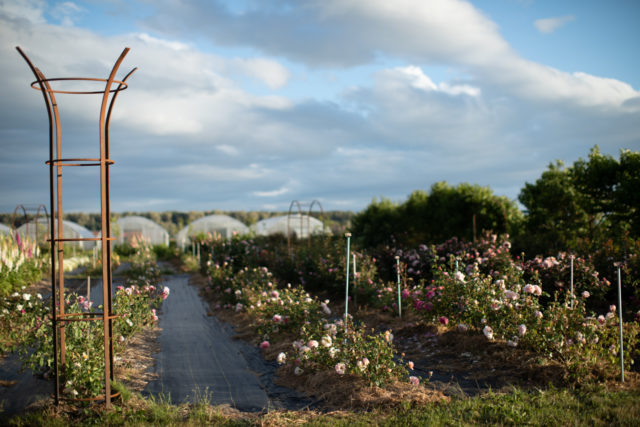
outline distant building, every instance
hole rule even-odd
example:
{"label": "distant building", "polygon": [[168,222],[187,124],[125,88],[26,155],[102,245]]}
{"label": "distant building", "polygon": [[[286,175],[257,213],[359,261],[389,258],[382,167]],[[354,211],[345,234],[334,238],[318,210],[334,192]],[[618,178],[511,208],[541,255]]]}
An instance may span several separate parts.
{"label": "distant building", "polygon": [[[49,238],[49,218],[38,218],[37,221],[32,221],[24,224],[17,228],[17,232],[22,236],[28,236],[31,240],[36,240],[36,228],[39,241],[43,241]],[[74,222],[62,220],[63,238],[69,239],[72,238],[95,238],[94,233],[82,226]],[[96,246],[96,241],[64,241],[62,245],[69,245],[86,250],[91,249]]]}
{"label": "distant building", "polygon": [[316,218],[306,215],[295,214],[290,216],[286,215],[268,218],[261,220],[249,228],[257,235],[265,235],[282,234],[286,236],[289,230],[292,236],[300,238],[306,238],[312,235],[321,234],[325,233],[323,223]]}
{"label": "distant building", "polygon": [[118,244],[126,243],[130,244],[139,241],[143,241],[155,246],[160,244],[169,245],[169,234],[165,229],[156,223],[146,218],[139,216],[129,216],[120,218],[116,222],[117,226],[117,230],[112,230],[112,234],[116,237],[115,243]]}
{"label": "distant building", "polygon": [[4,224],[0,223],[0,234],[11,234],[12,229]]}
{"label": "distant building", "polygon": [[236,234],[247,234],[250,230],[245,224],[227,215],[210,215],[196,220],[191,223],[178,232],[176,236],[176,245],[183,249],[190,244],[193,237],[201,233],[208,234],[216,234],[223,238],[229,238]]}

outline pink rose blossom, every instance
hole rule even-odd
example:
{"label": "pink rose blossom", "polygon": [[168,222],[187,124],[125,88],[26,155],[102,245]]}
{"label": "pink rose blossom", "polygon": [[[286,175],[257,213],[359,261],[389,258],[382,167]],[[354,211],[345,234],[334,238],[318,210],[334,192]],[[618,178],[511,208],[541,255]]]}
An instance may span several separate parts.
{"label": "pink rose blossom", "polygon": [[269,342],[265,340],[266,341],[261,342],[260,344],[260,348],[262,349],[266,349],[270,347],[270,343]]}
{"label": "pink rose blossom", "polygon": [[505,290],[504,293],[504,297],[507,299],[512,300],[516,300],[520,297],[519,296],[516,292],[509,290]]}
{"label": "pink rose blossom", "polygon": [[521,323],[518,327],[518,332],[520,336],[524,336],[526,333],[527,329],[526,325],[522,324]]}

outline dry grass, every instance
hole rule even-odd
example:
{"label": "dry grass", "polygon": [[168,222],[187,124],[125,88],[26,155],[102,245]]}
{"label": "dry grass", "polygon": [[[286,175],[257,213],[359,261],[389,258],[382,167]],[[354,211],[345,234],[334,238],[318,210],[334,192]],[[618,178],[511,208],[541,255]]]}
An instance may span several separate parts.
{"label": "dry grass", "polygon": [[152,368],[155,362],[153,355],[161,350],[157,340],[161,330],[158,326],[150,326],[137,333],[131,338],[122,354],[115,359],[114,364],[114,371],[115,377],[129,389],[138,392],[142,391],[150,381],[159,378]]}
{"label": "dry grass", "polygon": [[415,406],[438,402],[448,402],[449,398],[439,391],[431,389],[427,386],[420,385],[416,386],[405,382],[394,381],[383,388],[368,385],[362,378],[354,375],[338,375],[332,369],[303,376],[295,376],[290,368],[281,368],[278,373],[277,384],[295,389],[322,402],[324,409],[333,410],[368,411],[375,409],[390,409],[405,405]]}

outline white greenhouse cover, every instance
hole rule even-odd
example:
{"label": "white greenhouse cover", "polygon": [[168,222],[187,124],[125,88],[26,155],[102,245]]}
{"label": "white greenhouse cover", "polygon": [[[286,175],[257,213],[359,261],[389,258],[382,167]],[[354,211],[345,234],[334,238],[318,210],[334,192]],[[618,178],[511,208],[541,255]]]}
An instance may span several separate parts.
{"label": "white greenhouse cover", "polygon": [[295,214],[290,216],[286,215],[264,219],[251,226],[251,230],[258,235],[269,235],[281,233],[286,236],[288,229],[288,223],[290,232],[300,238],[306,238],[310,235],[319,234],[323,234],[324,230],[323,223],[316,218],[306,215]]}
{"label": "white greenhouse cover", "polygon": [[116,237],[116,244],[129,243],[136,239],[142,239],[146,242],[155,245],[162,244],[169,245],[169,234],[165,229],[156,223],[146,218],[139,216],[127,216],[116,220],[119,230],[118,234]]}
{"label": "white greenhouse cover", "polygon": [[[63,220],[63,238],[95,238],[96,236],[88,229],[74,222]],[[43,240],[49,238],[48,231],[48,224],[49,218],[37,218],[38,230],[38,239]],[[36,230],[35,222],[31,222],[27,224],[24,224],[17,229],[17,231],[20,235],[25,236],[28,228],[28,237],[35,240]],[[96,246],[96,241],[73,241],[71,242],[64,242],[62,243],[67,244],[87,250]]]}
{"label": "white greenhouse cover", "polygon": [[4,224],[0,223],[0,233],[3,234],[11,234],[11,228],[9,227]]}
{"label": "white greenhouse cover", "polygon": [[201,233],[207,234],[212,233],[216,233],[223,238],[229,238],[236,234],[247,234],[250,230],[245,224],[227,215],[210,215],[198,219],[192,222],[177,233],[176,238],[176,242],[177,246],[183,248],[191,242],[191,237]]}

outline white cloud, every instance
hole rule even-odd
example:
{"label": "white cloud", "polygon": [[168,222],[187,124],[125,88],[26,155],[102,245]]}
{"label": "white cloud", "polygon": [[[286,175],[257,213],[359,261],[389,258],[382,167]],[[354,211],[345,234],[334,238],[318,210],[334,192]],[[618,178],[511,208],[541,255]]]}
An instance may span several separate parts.
{"label": "white cloud", "polygon": [[23,0],[19,1],[11,0],[0,0],[0,16],[12,21],[15,20],[25,20],[31,23],[44,23],[43,10],[45,6],[45,0]]}
{"label": "white cloud", "polygon": [[258,197],[268,197],[268,198],[281,196],[290,192],[290,190],[286,187],[282,187],[280,188],[275,190],[267,191],[256,191],[252,192],[252,194]]}
{"label": "white cloud", "polygon": [[385,84],[394,85],[399,84],[403,86],[407,84],[417,89],[446,93],[453,96],[461,95],[474,96],[478,96],[481,92],[479,88],[473,86],[468,84],[462,84],[443,82],[437,85],[433,82],[431,78],[425,74],[421,68],[413,65],[412,66],[398,67],[388,70],[383,70],[380,74],[384,76],[384,80]]}
{"label": "white cloud", "polygon": [[575,15],[568,15],[566,16],[545,18],[536,20],[534,21],[534,25],[538,31],[544,34],[550,34],[554,32],[558,29],[567,24],[575,20]]}
{"label": "white cloud", "polygon": [[[416,64],[445,64],[488,84],[495,90],[526,98],[525,102],[575,102],[579,104],[618,108],[628,100],[640,95],[624,82],[613,82],[593,76],[587,82],[582,75],[563,71],[527,60],[517,54],[502,37],[496,24],[466,0],[397,0],[392,2],[385,0],[280,0],[281,9],[255,3],[250,13],[236,14],[231,12],[220,2],[193,0],[186,3],[190,6],[174,9],[171,2],[158,4],[158,13],[145,22],[157,31],[173,34],[207,34],[213,42],[236,46],[248,46],[312,66],[330,67],[335,69],[374,62],[381,55]],[[569,22],[573,15],[541,21],[544,29],[556,29],[558,24]],[[448,88],[453,93],[473,94],[474,90],[462,86],[454,89]],[[429,87],[428,80],[414,80],[414,84]],[[608,93],[613,86],[617,86],[613,93]]]}
{"label": "white cloud", "polygon": [[231,156],[235,156],[239,155],[239,150],[235,147],[229,145],[223,144],[222,145],[216,146],[216,149],[225,154]]}
{"label": "white cloud", "polygon": [[442,82],[440,85],[440,90],[441,90],[452,95],[460,95],[462,94],[470,96],[479,96],[481,92],[479,88],[470,85],[464,84],[450,84],[446,82]]}
{"label": "white cloud", "polygon": [[278,89],[286,85],[291,75],[289,71],[282,65],[275,61],[263,58],[257,58],[243,59],[240,58],[233,60],[235,69],[244,74],[259,80],[272,89]]}
{"label": "white cloud", "polygon": [[55,4],[51,11],[51,15],[60,21],[61,25],[66,26],[73,26],[76,18],[83,13],[86,13],[86,9],[85,9],[70,1]]}
{"label": "white cloud", "polygon": [[437,87],[429,77],[423,73],[423,72],[419,67],[415,66],[409,66],[405,67],[399,67],[394,70],[405,75],[411,83],[412,86],[420,89],[427,90],[437,90]]}

